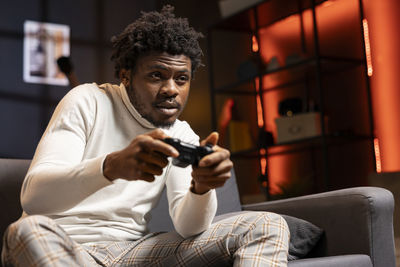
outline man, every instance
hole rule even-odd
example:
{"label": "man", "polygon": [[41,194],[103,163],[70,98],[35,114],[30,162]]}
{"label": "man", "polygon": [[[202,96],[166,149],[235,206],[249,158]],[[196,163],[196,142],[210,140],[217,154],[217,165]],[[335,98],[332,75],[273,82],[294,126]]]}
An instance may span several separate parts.
{"label": "man", "polygon": [[[288,231],[286,223],[280,216],[270,213],[247,213],[212,224],[217,205],[215,188],[222,186],[229,177],[232,166],[227,150],[217,146],[218,134],[213,133],[200,143],[213,146],[214,152],[204,157],[197,166],[183,168],[171,165],[171,158],[177,157],[179,152],[162,140],[167,137],[174,137],[193,144],[199,144],[199,140],[187,123],[177,119],[186,103],[193,74],[200,64],[201,50],[198,43],[199,34],[190,27],[185,19],[175,18],[172,7],[166,5],[161,12],[142,13],[141,17],[113,39],[113,56],[116,73],[122,82],[119,86],[108,84],[87,84],[79,86],[69,92],[59,104],[40,142],[22,187],[21,200],[24,213],[21,219],[9,227],[5,236],[2,257],[5,266],[142,266],[231,266],[283,266],[287,265]],[[150,210],[156,205],[165,184],[166,185],[170,214],[177,232],[165,233],[146,233]]]}

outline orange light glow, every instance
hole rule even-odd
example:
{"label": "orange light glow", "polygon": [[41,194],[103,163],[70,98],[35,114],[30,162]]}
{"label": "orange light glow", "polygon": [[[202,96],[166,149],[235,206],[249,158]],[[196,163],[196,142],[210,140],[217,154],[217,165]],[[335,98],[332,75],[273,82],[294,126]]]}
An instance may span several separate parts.
{"label": "orange light glow", "polygon": [[261,156],[260,162],[261,174],[264,175],[266,174],[266,171],[267,161],[265,157],[266,153],[266,149],[260,149],[259,152]]}
{"label": "orange light glow", "polygon": [[257,107],[258,121],[257,119],[258,123],[258,125],[261,129],[264,125],[264,121],[262,115],[263,111],[262,110],[261,104],[261,100],[259,95],[257,95],[256,99],[257,103]]}
{"label": "orange light glow", "polygon": [[369,37],[372,45],[371,54],[373,59],[374,73],[370,80],[371,82],[371,89],[375,136],[379,139],[382,172],[396,172],[400,171],[400,121],[398,117],[398,110],[400,95],[399,85],[400,81],[399,68],[400,70],[400,34],[399,36],[400,1],[396,0],[387,0],[383,1],[365,1],[365,8],[368,21],[369,30]]}
{"label": "orange light glow", "polygon": [[[255,87],[257,95],[256,94],[257,113],[257,117],[258,127],[263,129],[264,125],[263,112],[261,100],[259,93],[260,88],[259,87],[259,77],[255,78]],[[260,156],[261,154],[260,165],[261,173],[262,175],[266,175],[266,169],[267,161],[265,156],[266,154],[266,150],[262,148],[262,149],[259,150]],[[264,186],[264,181],[262,184],[263,187],[266,187],[266,181]]]}
{"label": "orange light glow", "polygon": [[376,163],[376,171],[377,173],[381,173],[382,172],[381,157],[380,151],[379,140],[380,139],[376,138],[374,140],[374,148]]}
{"label": "orange light glow", "polygon": [[259,48],[258,40],[257,39],[255,35],[253,35],[252,38],[252,51],[254,52],[258,52]]}
{"label": "orange light glow", "polygon": [[263,128],[264,126],[263,112],[261,100],[259,93],[259,78],[255,78],[255,87],[257,95],[256,95],[257,113],[257,118],[258,126],[259,128]]}
{"label": "orange light glow", "polygon": [[[273,60],[278,62],[278,66],[285,66],[288,55],[295,54],[306,58],[313,55],[314,46],[313,21],[313,13],[311,9],[302,10],[302,16],[297,14],[286,18],[266,27],[261,28],[258,33],[259,48],[262,61],[268,65]],[[352,26],[351,30],[357,30],[357,37],[352,33],[348,40],[352,42],[357,42],[357,48],[359,52],[356,57],[362,58],[363,47],[358,47],[359,41],[362,40],[360,25],[358,6],[358,1],[344,0],[340,0],[334,1],[330,0],[316,6],[317,23],[318,25],[321,50],[321,54],[326,55],[336,55],[340,54],[344,51],[352,51],[343,56],[353,57],[353,47],[349,48],[346,42],[339,42],[347,32],[343,35],[341,28],[346,26],[347,23],[352,22]],[[284,155],[268,157],[268,187],[272,195],[281,192],[280,184],[290,184],[292,180],[298,173],[294,172],[292,166],[302,171],[307,169],[311,163],[302,160],[302,153],[290,155]],[[291,95],[295,87],[289,86],[283,90],[266,90],[262,98],[264,111],[264,128],[272,132],[275,138],[277,137],[277,132],[275,120],[279,116],[278,111],[278,103],[283,99]],[[296,73],[286,72],[273,72],[263,77],[263,89],[273,88],[293,79]],[[304,30],[304,44],[302,42],[299,30],[302,26]],[[332,45],[332,39],[338,45]],[[304,166],[300,165],[299,162],[305,162]],[[337,34],[338,38],[334,38],[333,34]],[[375,43],[372,43],[374,50],[375,52]],[[372,28],[370,32],[376,34]],[[371,21],[369,26],[372,27]]]}
{"label": "orange light glow", "polygon": [[369,31],[368,23],[367,19],[363,19],[363,25],[364,35],[365,47],[366,55],[368,76],[372,77],[373,71],[372,63],[371,50],[370,44]]}
{"label": "orange light glow", "polygon": [[332,0],[331,1],[327,1],[322,3],[322,7],[328,7],[332,5],[333,4]]}

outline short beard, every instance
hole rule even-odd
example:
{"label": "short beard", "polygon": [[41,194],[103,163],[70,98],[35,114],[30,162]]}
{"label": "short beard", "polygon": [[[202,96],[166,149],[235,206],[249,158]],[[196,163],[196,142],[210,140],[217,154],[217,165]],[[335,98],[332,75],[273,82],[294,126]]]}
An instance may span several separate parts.
{"label": "short beard", "polygon": [[175,120],[171,122],[161,121],[157,121],[152,118],[149,114],[145,114],[143,111],[144,108],[142,104],[134,97],[133,96],[133,91],[130,86],[127,89],[129,93],[128,94],[131,104],[133,105],[136,110],[141,116],[141,117],[145,119],[152,124],[157,128],[169,129],[174,124],[176,120]]}
{"label": "short beard", "polygon": [[169,129],[174,124],[176,120],[175,120],[172,122],[161,122],[155,121],[151,118],[149,117],[151,116],[143,115],[141,113],[142,118],[146,119],[148,121],[152,124],[157,128]]}

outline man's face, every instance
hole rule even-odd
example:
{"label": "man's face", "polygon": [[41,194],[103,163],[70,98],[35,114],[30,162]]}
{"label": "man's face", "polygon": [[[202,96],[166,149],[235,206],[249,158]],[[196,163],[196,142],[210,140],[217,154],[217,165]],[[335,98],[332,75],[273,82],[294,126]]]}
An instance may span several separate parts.
{"label": "man's face", "polygon": [[189,93],[191,77],[191,60],[187,56],[181,55],[171,55],[166,53],[152,52],[152,53],[139,57],[135,68],[130,75],[128,93],[130,100],[137,111],[147,120],[157,127],[168,127],[177,119],[186,104]]}

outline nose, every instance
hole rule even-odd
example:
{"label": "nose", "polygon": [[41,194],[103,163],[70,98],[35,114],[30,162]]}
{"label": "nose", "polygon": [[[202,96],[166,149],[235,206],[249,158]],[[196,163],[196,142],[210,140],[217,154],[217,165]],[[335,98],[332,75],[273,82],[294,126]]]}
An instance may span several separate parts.
{"label": "nose", "polygon": [[174,97],[178,95],[179,91],[178,87],[174,79],[172,77],[171,79],[164,80],[166,81],[162,84],[162,86],[160,90],[160,94],[170,97]]}

